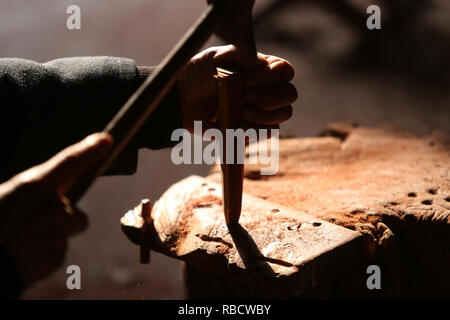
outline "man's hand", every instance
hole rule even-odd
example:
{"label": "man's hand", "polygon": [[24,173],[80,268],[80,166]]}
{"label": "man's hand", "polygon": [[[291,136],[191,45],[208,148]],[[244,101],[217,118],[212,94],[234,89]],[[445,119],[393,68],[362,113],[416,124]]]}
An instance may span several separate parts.
{"label": "man's hand", "polygon": [[183,127],[193,133],[193,123],[196,119],[204,122],[203,128],[215,127],[211,121],[215,116],[218,106],[218,88],[214,77],[217,67],[229,68],[238,68],[247,71],[246,86],[246,105],[242,112],[242,127],[269,128],[278,127],[279,123],[288,120],[292,114],[292,104],[298,97],[297,91],[294,85],[290,83],[294,76],[294,70],[291,64],[284,59],[259,53],[257,60],[253,59],[237,49],[233,46],[212,47],[194,56],[185,68],[177,83],[179,92]]}
{"label": "man's hand", "polygon": [[103,157],[112,145],[112,140],[110,135],[99,133],[90,136],[80,142],[65,149],[46,162],[25,171],[15,176],[8,181],[0,185],[0,228],[3,245],[11,254],[22,276],[23,283],[26,287],[49,274],[63,263],[67,246],[67,241],[70,236],[80,232],[87,227],[87,217],[77,209],[70,206],[67,200],[63,195],[82,173]]}

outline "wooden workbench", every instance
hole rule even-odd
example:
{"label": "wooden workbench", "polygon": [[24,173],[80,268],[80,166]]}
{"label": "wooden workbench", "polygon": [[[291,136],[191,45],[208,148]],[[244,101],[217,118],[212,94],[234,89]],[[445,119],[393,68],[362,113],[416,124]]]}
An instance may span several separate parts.
{"label": "wooden workbench", "polygon": [[[339,124],[326,127],[321,137],[280,139],[280,170],[275,176],[261,176],[258,165],[247,165],[245,173],[243,209],[239,228],[229,231],[224,224],[220,185],[220,173],[217,166],[207,178],[190,177],[174,185],[159,200],[151,213],[155,224],[145,240],[155,250],[185,261],[185,278],[188,295],[193,298],[277,298],[328,297],[448,297],[450,256],[450,136],[437,131],[421,138],[394,128],[360,128]],[[142,243],[140,229],[142,222],[138,210],[131,210],[121,220],[124,232],[134,243]],[[372,264],[379,264],[382,274],[382,290],[368,290],[366,284],[366,267]]]}

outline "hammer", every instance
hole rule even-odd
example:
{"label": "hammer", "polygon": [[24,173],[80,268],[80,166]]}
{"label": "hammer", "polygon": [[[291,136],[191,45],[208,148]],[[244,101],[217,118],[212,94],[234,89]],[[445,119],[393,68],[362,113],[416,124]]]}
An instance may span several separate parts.
{"label": "hammer", "polygon": [[235,45],[248,54],[256,58],[256,48],[252,30],[252,9],[255,0],[208,0],[208,6],[199,18],[163,60],[157,71],[150,75],[129,99],[108,124],[103,131],[110,134],[114,141],[112,148],[99,165],[93,167],[75,182],[66,196],[74,205],[80,199],[92,184],[95,179],[106,171],[150,116],[172,87],[183,68],[190,58],[197,53],[213,32],[226,41]]}
{"label": "hammer", "polygon": [[[74,204],[79,200],[92,184],[96,178],[106,171],[150,116],[172,87],[184,66],[193,55],[197,53],[213,32],[226,41],[235,45],[256,59],[256,50],[251,23],[254,0],[208,0],[208,6],[199,18],[163,60],[156,72],[149,76],[146,80],[129,99],[103,130],[113,137],[113,145],[110,151],[100,163],[95,165],[75,182],[65,196]],[[240,202],[243,194],[237,196],[228,201],[224,201],[225,213],[229,207],[236,208],[227,222],[237,222],[240,214]],[[226,179],[227,176],[233,175],[233,170],[228,170],[224,176],[224,181],[240,181],[240,193],[242,193],[242,186],[243,177]],[[233,194],[232,184],[224,183],[224,194]]]}

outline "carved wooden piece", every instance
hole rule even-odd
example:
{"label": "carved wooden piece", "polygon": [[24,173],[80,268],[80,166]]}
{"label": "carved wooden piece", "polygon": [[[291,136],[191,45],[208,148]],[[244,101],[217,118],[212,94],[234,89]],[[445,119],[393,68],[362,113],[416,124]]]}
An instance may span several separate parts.
{"label": "carved wooden piece", "polygon": [[[320,257],[334,253],[338,260],[328,264],[329,269],[344,267],[358,257],[352,246],[356,239],[334,246],[322,238],[321,229],[312,227],[310,223],[326,221],[358,231],[363,235],[365,266],[378,263],[383,271],[383,294],[400,297],[448,297],[450,254],[450,139],[448,134],[436,132],[424,137],[419,137],[394,128],[355,128],[351,126],[334,125],[324,129],[325,137],[280,140],[280,170],[276,176],[260,176],[258,166],[246,164],[244,190],[244,209],[241,222],[251,235],[260,251],[274,262],[267,262],[275,273],[268,277],[277,278],[303,279],[299,281],[287,281],[296,285],[300,283],[320,283],[313,274],[314,267],[308,269],[308,263],[324,266]],[[153,214],[156,222],[154,237],[159,251],[185,260],[215,274],[228,271],[234,273],[233,279],[246,276],[255,282],[256,276],[248,276],[247,267],[235,253],[234,243],[223,225],[223,217],[220,213],[220,189],[208,191],[212,183],[220,183],[219,170],[217,166],[201,187],[192,188],[198,178],[186,180],[172,187],[162,198]],[[299,251],[292,251],[306,263],[298,268],[280,262],[297,265],[282,247],[270,251],[269,245],[278,235],[283,246],[290,238],[295,246],[301,243],[299,250],[305,250],[310,242],[317,254],[310,261]],[[139,219],[130,214],[122,220],[125,233],[136,241],[134,234],[139,227]],[[288,225],[295,215],[310,232],[319,232],[316,239],[313,233],[292,240],[296,221]],[[339,236],[342,228],[330,230],[328,237]],[[213,230],[209,233],[200,233],[205,228]],[[269,211],[282,208],[280,213]],[[299,292],[306,288],[296,287]],[[188,225],[187,231],[181,227]]]}
{"label": "carved wooden piece", "polygon": [[[218,68],[216,78],[218,82],[219,98],[219,109],[218,124],[224,140],[222,143],[222,153],[223,157],[221,167],[222,173],[222,177],[224,212],[227,225],[237,224],[240,218],[243,187],[244,171],[244,163],[243,165],[244,154],[243,150],[239,154],[238,142],[235,137],[232,149],[228,151],[228,143],[225,138],[227,129],[236,129],[240,121],[240,114],[245,102],[243,89],[244,87],[244,79],[242,75],[237,72],[232,72],[224,69]],[[232,151],[234,157],[230,160],[227,154]]]}
{"label": "carved wooden piece", "polygon": [[[297,294],[327,280],[339,272],[352,267],[360,261],[361,251],[358,233],[309,216],[303,213],[244,194],[240,225],[229,230],[225,222],[222,205],[220,185],[211,183],[200,177],[191,176],[171,187],[154,206],[152,213],[154,234],[149,243],[152,249],[173,257],[184,260],[214,273],[224,273],[232,276],[234,280],[241,280],[254,286]],[[142,225],[142,220],[136,211],[130,211],[120,220],[126,234],[134,243],[140,243],[139,229]]]}

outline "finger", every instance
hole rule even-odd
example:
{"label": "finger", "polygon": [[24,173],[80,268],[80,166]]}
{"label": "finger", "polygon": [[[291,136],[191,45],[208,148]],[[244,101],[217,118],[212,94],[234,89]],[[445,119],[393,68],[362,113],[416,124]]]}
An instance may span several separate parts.
{"label": "finger", "polygon": [[261,88],[261,87],[249,89],[246,94],[246,100],[252,104],[258,107],[267,111],[273,110],[277,108],[293,104],[297,100],[298,96],[297,90],[293,84],[289,83],[283,83],[269,87]]}
{"label": "finger", "polygon": [[108,152],[112,145],[112,140],[111,136],[105,133],[96,133],[73,145],[65,149],[43,164],[44,176],[45,181],[51,186],[56,187],[60,192],[64,192],[66,187],[70,185],[73,181],[85,172]]}
{"label": "finger", "polygon": [[265,67],[256,69],[249,73],[246,79],[246,86],[250,87],[263,86],[268,86],[285,82],[291,81],[294,77],[295,71],[291,63],[284,59],[272,56],[265,56],[267,63]]}
{"label": "finger", "polygon": [[234,68],[238,67],[240,68],[247,69],[262,68],[267,65],[267,61],[263,55],[258,55],[257,59],[245,52],[240,50],[232,45],[218,47],[214,59],[215,63],[217,67],[229,67]]}
{"label": "finger", "polygon": [[247,106],[242,113],[242,119],[249,123],[261,125],[271,125],[278,124],[287,120],[292,116],[292,106],[287,106],[283,107],[270,111],[266,111],[253,106]]}

